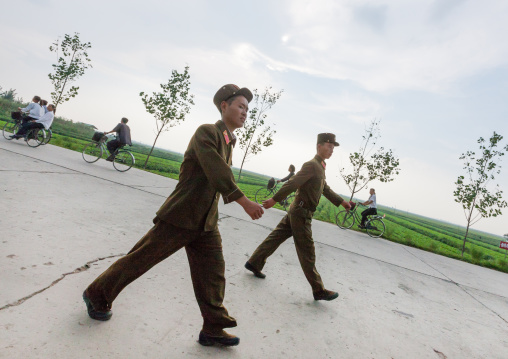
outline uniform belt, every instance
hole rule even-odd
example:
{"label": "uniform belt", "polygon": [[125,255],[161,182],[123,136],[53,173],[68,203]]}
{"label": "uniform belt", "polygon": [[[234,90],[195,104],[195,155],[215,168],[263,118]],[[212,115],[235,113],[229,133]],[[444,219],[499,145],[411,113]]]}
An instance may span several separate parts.
{"label": "uniform belt", "polygon": [[311,207],[304,202],[305,201],[301,201],[298,203],[298,207],[300,207],[304,209],[308,210],[312,212],[315,212],[316,208]]}

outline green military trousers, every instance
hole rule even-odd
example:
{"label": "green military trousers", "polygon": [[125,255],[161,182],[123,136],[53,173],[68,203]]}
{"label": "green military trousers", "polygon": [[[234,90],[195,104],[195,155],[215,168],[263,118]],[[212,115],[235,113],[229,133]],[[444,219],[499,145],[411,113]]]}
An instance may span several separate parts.
{"label": "green military trousers", "polygon": [[314,242],[312,236],[311,224],[313,212],[307,210],[299,207],[295,207],[290,209],[287,215],[281,220],[277,226],[261,244],[257,248],[248,261],[257,270],[261,271],[265,264],[268,257],[273,254],[278,247],[289,237],[293,236],[296,249],[300,264],[313,292],[319,292],[325,289],[321,277],[318,272],[315,265],[315,251]]}
{"label": "green military trousers", "polygon": [[235,319],[229,315],[223,304],[225,289],[225,264],[222,249],[222,240],[218,230],[206,232],[179,228],[156,218],[153,226],[131,250],[128,254],[115,262],[87,288],[87,293],[93,303],[101,309],[110,308],[117,295],[129,284],[146,272],[151,268],[183,247],[185,247],[189,263],[195,295],[204,320],[203,330],[211,334],[218,333],[224,328],[235,327],[237,324]]}

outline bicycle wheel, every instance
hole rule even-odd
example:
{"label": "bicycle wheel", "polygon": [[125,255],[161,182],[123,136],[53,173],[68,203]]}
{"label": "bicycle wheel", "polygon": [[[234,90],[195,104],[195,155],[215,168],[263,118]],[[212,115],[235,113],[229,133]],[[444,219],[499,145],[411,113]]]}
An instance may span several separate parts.
{"label": "bicycle wheel", "polygon": [[44,141],[40,144],[44,145],[49,143],[51,139],[52,135],[52,133],[51,129],[47,129],[49,130],[44,130],[42,131],[44,135]]}
{"label": "bicycle wheel", "polygon": [[343,209],[337,213],[336,218],[336,224],[342,229],[348,229],[352,227],[354,223],[355,220],[354,215],[352,211],[347,211]]}
{"label": "bicycle wheel", "polygon": [[88,163],[93,163],[100,159],[102,156],[103,152],[102,148],[99,143],[95,142],[90,142],[90,143],[86,145],[82,152],[83,159]]}
{"label": "bicycle wheel", "polygon": [[19,129],[20,125],[19,123],[12,122],[8,122],[4,125],[3,129],[2,134],[3,132],[3,137],[8,140],[12,140],[12,138],[10,138],[10,135],[12,135],[16,133]]}
{"label": "bicycle wheel", "polygon": [[262,201],[269,199],[271,197],[272,191],[269,189],[265,188],[261,188],[257,190],[255,196],[255,200],[258,204],[262,204]]}
{"label": "bicycle wheel", "polygon": [[128,170],[134,165],[135,161],[135,159],[131,152],[125,151],[119,151],[114,158],[113,165],[115,169],[121,172],[124,172]]}
{"label": "bicycle wheel", "polygon": [[39,128],[34,128],[30,130],[29,130],[26,135],[25,140],[29,147],[35,147],[33,148],[40,146],[43,140],[42,133]]}
{"label": "bicycle wheel", "polygon": [[294,200],[296,195],[292,194],[286,198],[283,202],[284,204],[283,206],[285,211],[289,210],[290,206]]}
{"label": "bicycle wheel", "polygon": [[374,237],[379,237],[383,235],[385,230],[385,225],[383,221],[379,218],[374,218],[366,223],[366,230],[369,236]]}

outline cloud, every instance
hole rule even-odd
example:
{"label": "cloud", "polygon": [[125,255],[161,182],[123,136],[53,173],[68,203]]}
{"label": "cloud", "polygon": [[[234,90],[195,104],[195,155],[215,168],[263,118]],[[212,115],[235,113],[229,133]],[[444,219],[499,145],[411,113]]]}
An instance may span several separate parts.
{"label": "cloud", "polygon": [[434,1],[430,8],[429,20],[433,22],[440,22],[444,20],[454,13],[456,9],[460,8],[460,6],[464,4],[467,0],[447,0],[445,1]]}
{"label": "cloud", "polygon": [[315,109],[319,112],[324,111],[335,114],[339,117],[349,118],[359,123],[364,123],[371,120],[376,117],[380,117],[382,109],[382,105],[376,101],[366,96],[349,92],[344,92],[340,93],[316,94],[311,95],[315,99],[311,103],[315,104]]}
{"label": "cloud", "polygon": [[[352,81],[371,91],[385,92],[409,89],[436,92],[447,92],[457,81],[483,71],[505,65],[508,57],[508,46],[503,36],[508,30],[506,19],[508,4],[502,1],[493,2],[488,5],[478,2],[466,2],[454,0],[445,5],[440,2],[431,2],[424,0],[407,2],[400,0],[374,7],[368,1],[322,1],[318,3],[301,0],[287,2],[290,26],[284,32],[288,38],[285,48],[287,52],[278,63],[278,68],[299,71],[328,78]],[[460,16],[451,16],[460,11]]]}
{"label": "cloud", "polygon": [[385,27],[386,23],[386,19],[387,5],[376,6],[368,5],[362,5],[364,6],[353,7],[353,12],[355,19],[363,22],[373,29],[373,31],[383,31]]}

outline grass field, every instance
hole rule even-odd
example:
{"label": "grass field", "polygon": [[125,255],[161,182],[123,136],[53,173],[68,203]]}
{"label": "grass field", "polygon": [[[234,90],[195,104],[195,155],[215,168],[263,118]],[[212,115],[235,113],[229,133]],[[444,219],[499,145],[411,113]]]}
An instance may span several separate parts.
{"label": "grass field", "polygon": [[[465,228],[429,218],[380,206],[377,211],[381,215],[385,214],[386,231],[382,238],[468,262],[502,271],[508,272],[508,263],[505,251],[498,248],[502,237],[470,229],[464,257],[461,256],[462,241],[465,233]],[[180,165],[183,158],[182,154],[164,150],[158,148],[150,158],[147,167],[148,171],[174,179],[178,179]],[[84,127],[74,131],[73,126],[64,120],[55,132],[50,144],[70,149],[74,151],[81,152],[85,145],[90,142],[91,134],[87,138]],[[258,189],[266,185],[269,177],[244,170],[238,185],[247,197],[253,200]],[[313,217],[318,220],[335,223],[335,217],[338,209],[323,196]],[[142,168],[150,147],[142,144],[135,143],[130,149],[136,160],[135,167]],[[4,115],[0,114],[0,125],[2,129],[6,121],[10,120]],[[239,170],[233,167],[233,174],[237,179]],[[355,225],[351,230],[358,230]],[[276,208],[282,208],[278,204]]]}

